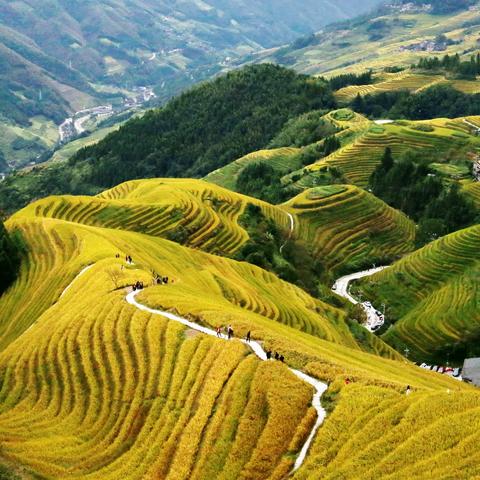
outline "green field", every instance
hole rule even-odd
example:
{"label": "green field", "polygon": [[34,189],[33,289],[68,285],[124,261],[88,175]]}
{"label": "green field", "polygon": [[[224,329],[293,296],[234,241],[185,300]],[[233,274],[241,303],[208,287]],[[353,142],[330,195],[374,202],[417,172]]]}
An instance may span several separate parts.
{"label": "green field", "polygon": [[266,163],[271,166],[280,173],[287,174],[301,167],[301,160],[298,154],[301,150],[297,148],[278,148],[280,149],[263,150],[249,154],[209,174],[205,178],[206,181],[232,190],[236,190],[236,180],[244,168],[248,165],[256,163]]}
{"label": "green field", "polygon": [[296,217],[296,235],[314,248],[315,256],[320,259],[328,270],[336,273],[361,270],[374,264],[383,264],[412,250],[415,231],[413,222],[399,212],[389,207],[385,203],[363,190],[355,186],[334,186],[314,188],[303,193],[288,202],[284,207]]}
{"label": "green field", "polygon": [[449,235],[406,257],[387,270],[361,283],[361,288],[369,298],[373,298],[379,304],[384,303],[388,305],[387,316],[390,315],[396,322],[383,337],[388,343],[401,347],[405,346],[410,349],[414,358],[421,360],[444,356],[450,351],[466,342],[475,340],[480,328],[479,291],[478,287],[480,260],[480,225]]}
{"label": "green field", "polygon": [[[313,187],[322,175],[326,173],[330,167],[338,168],[347,182],[366,188],[371,175],[379,164],[381,158],[387,147],[391,148],[395,159],[399,157],[408,150],[415,151],[423,154],[428,158],[436,159],[434,166],[444,175],[463,178],[468,175],[470,162],[467,154],[476,152],[480,145],[480,138],[470,134],[467,125],[460,119],[451,120],[447,119],[435,119],[421,122],[399,121],[390,124],[378,125],[368,121],[361,123],[354,129],[347,125],[345,130],[341,133],[339,138],[346,138],[341,148],[329,156],[305,168],[290,175],[290,179],[300,176],[293,184],[296,188],[301,189]],[[427,125],[431,131],[422,131],[415,128],[416,125]],[[439,156],[443,156],[446,163],[438,164]],[[472,124],[477,117],[469,117]],[[347,133],[351,132],[350,138]]]}

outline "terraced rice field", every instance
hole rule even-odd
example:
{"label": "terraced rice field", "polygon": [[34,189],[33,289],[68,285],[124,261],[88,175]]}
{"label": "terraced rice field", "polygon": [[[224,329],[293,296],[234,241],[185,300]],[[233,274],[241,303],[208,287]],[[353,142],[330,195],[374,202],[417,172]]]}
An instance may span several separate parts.
{"label": "terraced rice field", "polygon": [[463,188],[463,192],[474,202],[476,206],[480,209],[480,182],[476,181],[475,182],[471,181],[473,182],[468,182],[464,184]]}
{"label": "terraced rice field", "polygon": [[431,132],[425,132],[412,129],[416,122],[407,122],[388,124],[382,126],[370,124],[369,129],[356,136],[352,142],[347,144],[329,156],[306,168],[306,172],[295,185],[299,189],[309,188],[315,185],[315,178],[317,174],[326,168],[335,167],[341,171],[348,182],[363,187],[367,186],[370,177],[379,163],[387,147],[391,147],[394,157],[398,157],[407,150],[421,151],[430,154],[443,153],[471,146],[472,151],[480,146],[480,141],[478,137],[467,134],[461,126],[462,118],[455,122],[438,119],[433,121],[417,122],[428,124],[435,129]]}
{"label": "terraced rice field", "polygon": [[[441,83],[446,83],[445,77],[438,75],[420,74],[408,70],[395,74],[382,74],[374,84],[356,86],[356,85],[346,87],[335,92],[335,96],[338,101],[344,103],[349,103],[358,95],[364,96],[368,94],[372,95],[385,92],[406,90],[415,93],[434,85]],[[469,87],[468,82],[462,82],[457,86],[465,88]],[[470,82],[480,88],[480,82]],[[452,85],[457,87],[456,82]]]}
{"label": "terraced rice field", "polygon": [[95,197],[77,197],[71,196],[51,197],[38,201],[25,209],[25,214],[42,217],[62,219],[77,223],[105,228],[130,230],[151,235],[177,239],[179,231],[183,232],[180,241],[191,247],[223,255],[233,255],[248,239],[248,233],[237,223],[248,202],[259,205],[267,217],[271,218],[282,228],[288,228],[289,220],[285,213],[269,204],[243,196],[204,182],[195,180],[165,180],[130,181]]}
{"label": "terraced rice field", "polygon": [[[0,298],[2,349],[0,356],[0,460],[24,466],[34,474],[49,478],[96,479],[269,479],[283,479],[290,470],[316,416],[310,406],[311,388],[289,373],[284,365],[272,362],[262,364],[239,342],[227,342],[198,335],[182,326],[138,310],[125,303],[126,287],[138,279],[147,285],[138,300],[155,308],[174,311],[211,327],[231,324],[238,337],[250,330],[254,339],[262,340],[266,348],[282,352],[288,364],[322,380],[332,382],[332,395],[349,375],[358,389],[357,402],[363,405],[371,399],[370,390],[374,385],[384,394],[399,398],[407,382],[419,391],[418,395],[437,395],[448,388],[454,393],[457,413],[467,410],[460,397],[476,391],[445,377],[421,370],[404,362],[399,355],[377,339],[377,349],[385,358],[365,353],[345,325],[345,313],[310,297],[303,291],[254,266],[214,256],[148,235],[131,231],[91,226],[68,219],[41,218],[34,206],[18,213],[7,222],[7,228],[22,231],[30,254],[15,285]],[[143,186],[132,184],[107,192],[102,198],[135,197]],[[151,286],[152,270],[170,278],[169,285]],[[312,454],[328,444],[320,432]],[[341,394],[336,408],[349,408],[348,397]],[[442,432],[433,431],[431,438],[435,444],[442,439]],[[329,425],[344,428],[338,418],[332,415]],[[148,199],[147,190],[153,185],[147,181],[141,199]],[[124,264],[126,254],[133,256],[134,265]],[[433,463],[437,458],[429,453],[423,460]],[[401,445],[401,439],[394,436],[392,446]],[[93,265],[80,276],[75,277],[86,265]],[[414,425],[409,431],[413,437],[418,430]],[[351,426],[356,417],[349,415]]]}
{"label": "terraced rice field", "polygon": [[221,478],[235,478],[240,474],[254,478],[278,478],[291,469],[291,461],[285,454],[298,450],[310,412],[311,389],[293,376],[280,364],[262,364],[238,342],[227,344],[202,336],[188,338],[182,328],[173,323],[139,312],[122,301],[121,294],[103,292],[98,295],[105,272],[95,267],[100,283],[90,274],[80,288],[72,287],[67,296],[42,316],[38,327],[26,333],[2,355],[3,388],[1,392],[0,435],[3,456],[49,478],[115,479],[174,478]]}
{"label": "terraced rice field", "polygon": [[389,305],[390,313],[399,320],[383,337],[390,343],[399,342],[408,346],[416,358],[425,359],[434,350],[454,344],[478,331],[480,327],[480,293],[479,286],[480,264],[480,224],[445,237],[406,257],[389,269],[361,282],[362,288],[372,298]]}
{"label": "terraced rice field", "polygon": [[281,173],[288,173],[301,167],[301,161],[299,156],[300,148],[281,148],[270,150],[262,150],[247,155],[207,175],[204,180],[222,187],[235,191],[237,178],[243,169],[250,164],[259,163],[266,163]]}
{"label": "terraced rice field", "polygon": [[354,85],[343,88],[335,92],[336,99],[341,103],[347,104],[354,100],[357,96],[374,95],[379,93],[400,91],[405,90],[413,93],[417,93],[435,85],[447,84],[464,93],[471,94],[475,94],[480,92],[480,81],[476,80],[447,80],[444,75],[438,74],[428,74],[417,72],[410,70],[406,70],[402,72],[394,74],[383,73],[376,76],[373,84],[363,85]]}
{"label": "terraced rice field", "polygon": [[314,255],[321,260],[329,270],[337,272],[360,270],[364,266],[406,253],[412,250],[415,233],[415,226],[406,216],[388,206],[383,202],[367,192],[354,186],[333,186],[313,188],[304,192],[287,203],[284,207],[296,217],[295,235],[314,247]]}
{"label": "terraced rice field", "polygon": [[[248,202],[260,206],[267,217],[273,219],[280,228],[286,231],[290,229],[289,212],[297,217],[295,236],[313,246],[316,255],[324,261],[326,266],[344,271],[347,265],[354,270],[369,258],[392,257],[410,251],[413,227],[405,218],[374,197],[354,187],[348,187],[348,193],[331,199],[317,199],[318,204],[313,203],[305,209],[291,205],[296,202],[302,202],[301,196],[289,204],[276,206],[232,192],[205,182],[194,180],[175,180],[166,179],[128,182],[94,197],[59,196],[46,198],[30,205],[20,212],[27,217],[60,219],[80,224],[118,230],[127,230],[179,241],[187,246],[220,255],[232,256],[248,241],[248,235],[238,222]],[[346,223],[335,222],[336,218],[342,218]]]}
{"label": "terraced rice field", "polygon": [[477,393],[446,390],[432,394],[423,392],[413,393],[407,396],[376,387],[362,388],[352,385],[342,388],[339,404],[320,432],[304,468],[294,476],[294,480],[331,480],[340,478],[401,480],[408,479],[443,479],[468,480],[479,477],[480,472],[480,462],[477,445],[480,440],[478,425],[480,414],[480,399]]}

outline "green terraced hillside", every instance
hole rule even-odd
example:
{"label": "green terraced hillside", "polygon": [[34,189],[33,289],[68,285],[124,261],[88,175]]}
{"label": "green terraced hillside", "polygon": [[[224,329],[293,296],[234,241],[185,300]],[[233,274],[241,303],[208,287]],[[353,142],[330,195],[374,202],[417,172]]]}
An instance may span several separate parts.
{"label": "green terraced hillside", "polygon": [[262,150],[249,154],[223,167],[212,172],[205,177],[205,181],[233,190],[236,190],[236,182],[239,175],[247,165],[258,163],[266,163],[279,173],[286,174],[298,169],[302,166],[301,159],[299,155],[300,148],[278,148],[280,149]]}
{"label": "green terraced hillside", "polygon": [[313,188],[304,192],[291,200],[283,207],[295,216],[295,235],[314,247],[314,255],[321,260],[328,269],[337,273],[351,271],[357,271],[363,268],[386,263],[394,258],[413,250],[413,241],[415,234],[414,223],[404,215],[367,192],[354,186],[335,185],[331,186]]}
{"label": "green terraced hillside", "polygon": [[[295,179],[293,186],[299,189],[309,188],[315,185],[330,168],[334,167],[340,171],[346,181],[361,187],[366,187],[371,175],[379,164],[386,148],[391,147],[395,159],[408,150],[416,151],[425,155],[427,159],[442,155],[447,161],[461,165],[471,165],[468,154],[476,151],[480,146],[480,138],[471,134],[469,125],[462,119],[435,119],[419,122],[400,120],[387,124],[378,125],[373,122],[366,121],[359,126],[354,135],[349,137],[342,147],[329,156],[305,168],[290,175],[290,179]],[[468,121],[474,122],[478,117],[469,117]],[[348,130],[342,134],[347,135]],[[424,130],[423,125],[428,126]]]}
{"label": "green terraced hillside", "polygon": [[438,358],[446,360],[449,354],[455,355],[464,351],[477,344],[480,331],[480,224],[449,235],[406,257],[383,272],[361,282],[361,290],[377,304],[385,303],[387,307],[387,317],[396,322],[383,336],[387,342],[400,348],[408,347],[414,358],[422,361]]}

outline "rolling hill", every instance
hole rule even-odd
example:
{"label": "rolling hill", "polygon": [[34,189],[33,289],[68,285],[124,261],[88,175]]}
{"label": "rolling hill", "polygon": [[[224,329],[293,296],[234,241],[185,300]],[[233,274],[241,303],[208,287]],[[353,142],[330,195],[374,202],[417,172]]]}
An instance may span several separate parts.
{"label": "rolling hill", "polygon": [[[370,194],[354,186],[334,186],[308,190],[284,204],[276,206],[263,201],[232,192],[199,180],[183,179],[153,179],[127,182],[94,197],[59,196],[46,198],[33,203],[19,213],[25,216],[60,219],[90,226],[128,230],[173,240],[184,245],[219,255],[234,257],[248,243],[249,235],[244,220],[244,215],[248,205],[254,205],[260,208],[264,216],[273,222],[282,235],[282,245],[290,239],[308,245],[311,249],[313,258],[318,259],[330,276],[345,272],[351,272],[374,263],[396,258],[413,250],[414,224],[406,217]],[[288,234],[291,221],[288,215],[292,215],[294,226],[293,235]]]}
{"label": "rolling hill", "polygon": [[[111,102],[118,103],[133,87],[147,85],[156,86],[159,99],[164,100],[188,86],[212,76],[233,59],[262,48],[269,48],[315,30],[331,21],[348,18],[377,4],[380,0],[369,0],[359,4],[351,0],[341,0],[333,9],[327,0],[303,2],[300,10],[295,0],[276,0],[269,6],[248,0],[199,2],[191,0],[172,3],[149,0],[82,2],[73,6],[65,0],[54,0],[46,3],[36,0],[3,3],[0,9],[0,123],[10,133],[0,143],[0,149],[11,168],[29,163],[54,145],[58,137],[52,125],[58,125],[72,113],[87,107]],[[40,124],[41,128],[33,129],[31,124]]]}
{"label": "rolling hill", "polygon": [[[412,467],[412,459],[402,453],[417,451],[427,434],[436,446],[413,462],[442,473],[452,468],[471,473],[478,467],[471,455],[479,432],[475,431],[455,447],[453,430],[476,413],[480,397],[473,388],[448,378],[422,370],[408,363],[378,340],[376,344],[386,358],[364,352],[345,325],[346,312],[315,300],[306,293],[259,268],[196,250],[144,233],[129,231],[128,216],[113,227],[80,223],[82,215],[87,218],[92,205],[85,197],[72,201],[52,198],[17,213],[7,221],[7,228],[23,235],[27,255],[15,284],[0,298],[2,351],[0,355],[0,437],[3,446],[0,461],[17,466],[25,475],[83,478],[238,478],[281,478],[289,472],[314,419],[310,389],[278,362],[261,363],[239,342],[204,337],[180,325],[136,309],[124,300],[129,285],[140,280],[147,286],[138,296],[140,303],[175,312],[195,322],[213,327],[230,324],[239,338],[249,331],[269,349],[282,352],[287,364],[331,384],[326,395],[333,410],[317,437],[305,465],[296,474],[298,478],[328,478],[324,465],[361,452],[354,439],[362,437],[363,473],[384,460],[393,475]],[[116,208],[119,202],[150,201],[163,191],[149,181],[129,183],[98,196]],[[448,465],[438,462],[438,453],[461,449],[466,455],[453,456]],[[152,285],[152,270],[170,278],[168,285]],[[64,219],[50,217],[47,203],[63,213]],[[442,422],[449,422],[451,439],[445,442]],[[351,441],[340,444],[338,433],[331,438],[331,431],[340,432]],[[382,447],[375,438],[381,432],[389,448]],[[414,392],[407,398],[402,393],[408,383]],[[443,416],[432,415],[432,401]],[[125,255],[133,256],[133,264],[125,264]],[[84,202],[83,212],[71,206]],[[345,385],[347,375],[354,383]]]}
{"label": "rolling hill", "polygon": [[[248,57],[247,61],[260,62],[268,61],[292,67],[301,72],[315,75],[324,74],[331,76],[348,72],[363,72],[369,69],[376,71],[391,67],[409,67],[423,57],[431,56],[432,52],[440,55],[456,53],[463,54],[477,50],[477,40],[480,29],[480,14],[475,1],[447,2],[440,0],[425,2],[411,2],[404,0],[397,2],[388,2],[373,13],[361,16],[351,20],[331,25],[316,34],[287,46],[267,51]],[[433,9],[425,8],[432,4]],[[447,36],[444,40],[440,35]]]}
{"label": "rolling hill", "polygon": [[390,316],[393,326],[382,336],[386,341],[400,349],[409,347],[412,357],[421,361],[448,358],[455,362],[462,361],[465,356],[478,354],[477,345],[480,318],[478,308],[480,296],[478,280],[479,272],[480,227],[478,225],[446,236],[401,260],[390,268],[361,283],[362,290],[379,303],[388,305],[387,317]]}

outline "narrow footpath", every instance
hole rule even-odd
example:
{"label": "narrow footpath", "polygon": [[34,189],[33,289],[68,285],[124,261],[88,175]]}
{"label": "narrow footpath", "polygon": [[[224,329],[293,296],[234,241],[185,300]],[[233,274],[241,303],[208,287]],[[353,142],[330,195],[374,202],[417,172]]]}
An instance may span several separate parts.
{"label": "narrow footpath", "polygon": [[[317,419],[313,427],[294,464],[293,471],[298,470],[304,462],[309,449],[318,430],[324,421],[327,413],[321,404],[321,397],[328,388],[328,385],[298,370],[290,368],[290,371],[299,378],[312,386],[315,390],[312,401],[313,406],[317,412]],[[168,319],[182,324],[187,327],[207,335],[218,338],[216,331],[197,324],[174,314],[160,310],[150,308],[138,302],[135,297],[140,291],[133,291],[127,295],[126,299],[129,304],[141,310],[152,314],[161,316]],[[259,359],[263,361],[267,361],[266,353],[260,343],[253,340],[249,342],[245,340],[236,339],[236,341],[240,341],[250,348]],[[228,341],[226,335],[221,334],[221,339]]]}
{"label": "narrow footpath", "polygon": [[[359,272],[342,277],[336,281],[332,289],[335,293],[356,305],[360,303],[349,293],[349,286],[352,281],[370,276],[384,270],[389,267],[382,266],[384,267],[373,268],[365,271]],[[371,331],[375,331],[382,326],[384,322],[384,318],[383,314],[379,314],[377,309],[368,302],[366,302],[361,304],[367,315],[367,323],[366,328]]]}

